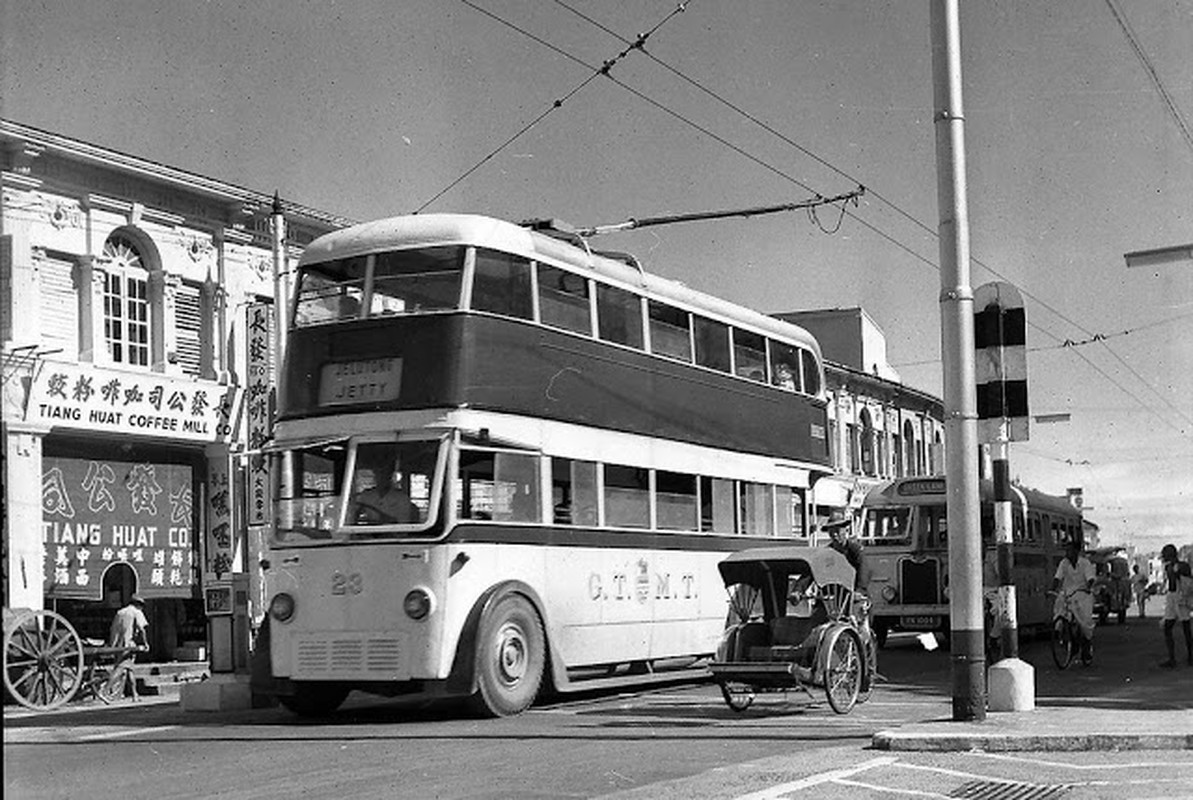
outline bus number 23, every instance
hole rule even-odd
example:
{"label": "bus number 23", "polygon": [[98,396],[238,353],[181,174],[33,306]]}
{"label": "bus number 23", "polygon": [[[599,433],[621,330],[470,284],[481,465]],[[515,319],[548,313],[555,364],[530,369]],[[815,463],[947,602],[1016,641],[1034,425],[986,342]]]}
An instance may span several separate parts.
{"label": "bus number 23", "polygon": [[332,574],[332,585],[331,594],[338,595],[359,594],[362,590],[363,581],[360,573],[352,573],[349,576],[337,571]]}

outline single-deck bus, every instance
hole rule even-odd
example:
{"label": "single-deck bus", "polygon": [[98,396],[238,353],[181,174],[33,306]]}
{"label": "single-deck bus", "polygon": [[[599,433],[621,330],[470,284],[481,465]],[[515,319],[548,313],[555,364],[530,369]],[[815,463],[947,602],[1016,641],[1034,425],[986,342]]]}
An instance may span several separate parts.
{"label": "single-deck bus", "polygon": [[[881,646],[890,631],[936,631],[947,636],[950,631],[946,495],[944,476],[902,478],[880,484],[869,491],[864,501],[860,535],[872,573],[870,588],[874,629]],[[1012,486],[1013,581],[1015,586],[1018,629],[1046,627],[1052,620],[1052,599],[1046,596],[1066,543],[1070,538],[1082,541],[1082,514],[1067,498],[1048,495],[1026,487]],[[984,556],[983,583],[988,591],[996,588],[993,491],[992,481],[980,481],[980,520]]]}
{"label": "single-deck bus", "polygon": [[795,326],[648,274],[630,257],[592,252],[583,241],[554,229],[470,215],[399,216],[334,232],[311,242],[300,259],[273,443],[276,501],[268,581],[271,667],[280,700],[300,715],[333,711],[352,688],[388,695],[466,696],[492,716],[520,713],[544,688],[562,692],[623,682],[646,682],[715,653],[728,603],[715,565],[730,552],[783,540],[807,541],[808,488],[830,468],[823,369],[816,339]]}

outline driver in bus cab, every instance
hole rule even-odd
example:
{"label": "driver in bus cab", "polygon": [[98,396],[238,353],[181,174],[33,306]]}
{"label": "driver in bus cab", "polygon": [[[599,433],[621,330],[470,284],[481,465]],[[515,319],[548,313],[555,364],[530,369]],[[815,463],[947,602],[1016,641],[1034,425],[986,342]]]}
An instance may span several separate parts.
{"label": "driver in bus cab", "polygon": [[[396,453],[391,445],[375,446],[363,445],[358,449],[356,466],[357,492],[352,500],[348,518],[349,524],[360,525],[375,525],[416,523],[421,521],[421,514],[402,485],[402,478]],[[365,489],[360,487],[366,472],[371,474],[372,483]]]}

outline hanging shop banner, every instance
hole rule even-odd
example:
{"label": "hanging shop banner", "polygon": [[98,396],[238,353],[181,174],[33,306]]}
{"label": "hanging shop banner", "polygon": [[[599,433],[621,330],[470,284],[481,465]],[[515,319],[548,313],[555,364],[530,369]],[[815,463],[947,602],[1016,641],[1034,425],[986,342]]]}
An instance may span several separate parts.
{"label": "hanging shop banner", "polygon": [[128,372],[84,364],[72,364],[45,361],[34,375],[25,421],[42,423],[52,428],[80,429],[95,432],[141,435],[200,442],[227,442],[232,433],[238,388],[212,382],[173,378],[157,374]]}
{"label": "hanging shop banner", "polygon": [[252,303],[247,308],[246,414],[249,456],[245,475],[247,483],[247,523],[251,526],[267,525],[269,521],[269,464],[261,449],[272,435],[272,420],[273,412],[271,400],[272,388],[275,384],[272,357],[273,343],[272,330],[273,322],[272,305],[267,303]]}
{"label": "hanging shop banner", "polygon": [[195,558],[192,534],[194,519],[192,469],[189,465],[47,457],[43,458],[42,507],[44,553],[44,583],[47,597],[103,600],[103,575],[112,565],[127,564],[137,575],[137,592],[146,597],[190,597],[195,580]]}
{"label": "hanging shop banner", "polygon": [[225,573],[233,572],[234,556],[234,547],[232,519],[231,466],[229,458],[222,456],[208,459],[208,504],[207,513],[208,527],[205,554],[206,559],[205,574],[220,579]]}

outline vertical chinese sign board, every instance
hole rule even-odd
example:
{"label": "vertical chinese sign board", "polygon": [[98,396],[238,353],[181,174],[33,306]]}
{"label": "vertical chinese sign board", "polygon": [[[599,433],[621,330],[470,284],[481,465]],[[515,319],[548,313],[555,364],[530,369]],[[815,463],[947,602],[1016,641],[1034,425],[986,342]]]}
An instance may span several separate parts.
{"label": "vertical chinese sign board", "polygon": [[46,594],[49,598],[103,600],[103,574],[113,565],[125,563],[137,573],[137,591],[145,597],[190,597],[195,578],[195,553],[192,544],[193,506],[193,475],[190,465],[47,457],[43,459],[42,499]]}
{"label": "vertical chinese sign board", "polygon": [[260,451],[272,434],[272,418],[273,412],[271,390],[275,383],[273,379],[272,344],[273,309],[269,303],[249,304],[247,311],[247,354],[246,409],[249,457],[246,471],[248,515],[248,526],[263,526],[268,524],[270,504],[269,488],[270,478],[268,461]]}

